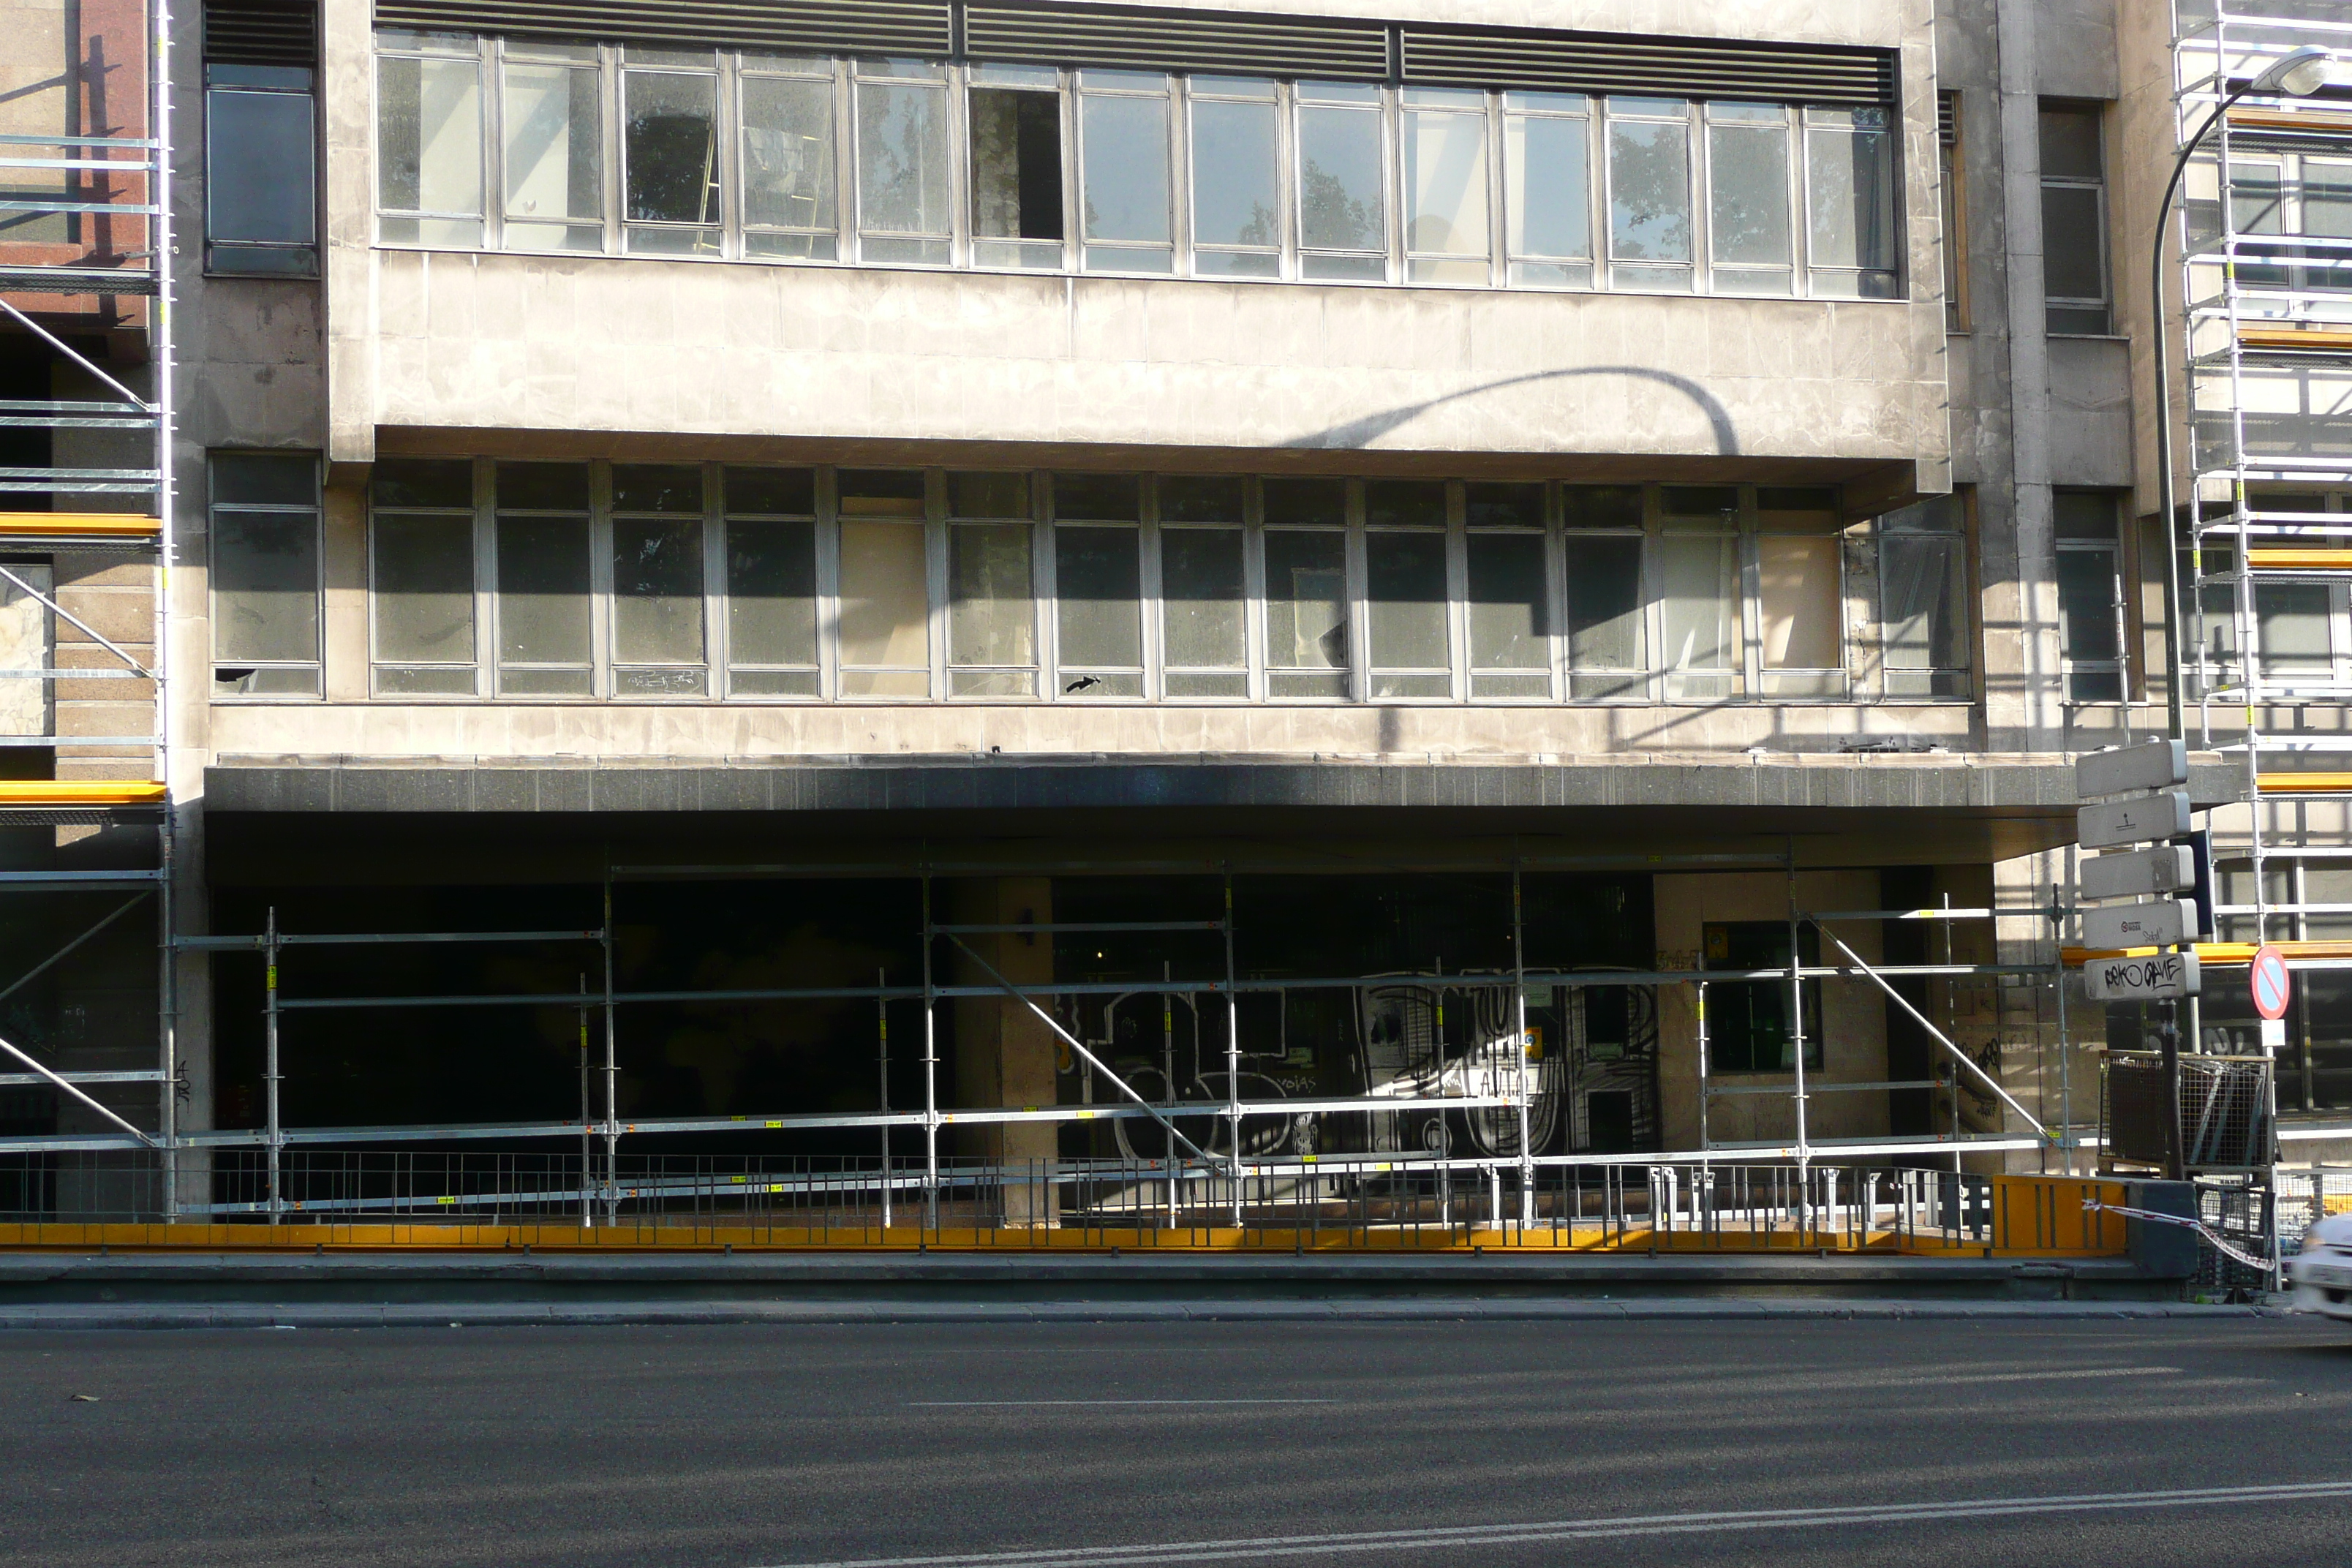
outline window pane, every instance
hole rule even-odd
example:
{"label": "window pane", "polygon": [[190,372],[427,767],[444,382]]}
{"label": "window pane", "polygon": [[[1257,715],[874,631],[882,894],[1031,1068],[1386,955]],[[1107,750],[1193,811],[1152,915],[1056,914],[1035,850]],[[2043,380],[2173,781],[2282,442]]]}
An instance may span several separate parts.
{"label": "window pane", "polygon": [[1140,519],[1140,481],[1136,476],[1109,474],[1060,474],[1053,478],[1055,515],[1058,519],[1135,521]]}
{"label": "window pane", "polygon": [[1436,480],[1373,480],[1365,482],[1365,520],[1373,526],[1443,528],[1446,523],[1446,484]]}
{"label": "window pane", "polygon": [[1549,664],[1544,540],[1539,534],[1473,534],[1466,539],[1469,609],[1470,661],[1475,668],[1544,668]]}
{"label": "window pane", "polygon": [[840,658],[844,666],[928,666],[927,605],[928,598],[923,528],[904,523],[845,521],[840,524]]}
{"label": "window pane", "polygon": [[214,240],[306,245],[315,241],[313,99],[306,93],[257,92],[215,89],[207,93],[206,233]]}
{"label": "window pane", "polygon": [[727,525],[730,660],[736,665],[814,665],[816,661],[816,585],[814,522],[802,521],[752,521],[730,519]]}
{"label": "window pane", "polygon": [[1769,668],[1829,669],[1842,668],[1840,569],[1842,540],[1834,534],[1808,535],[1766,534],[1758,536],[1758,583],[1762,664]]}
{"label": "window pane", "polygon": [[1034,663],[1034,607],[1031,560],[1031,525],[1024,523],[980,525],[958,524],[950,530],[950,662],[961,666],[1027,666]]}
{"label": "window pane", "polygon": [[1718,536],[1665,535],[1658,541],[1662,597],[1663,667],[1669,670],[1719,670],[1731,668],[1735,661],[1735,540]]}
{"label": "window pane", "polygon": [[1588,168],[1588,122],[1585,119],[1511,115],[1506,120],[1507,235],[1510,255],[1581,258],[1591,256],[1591,224]]}
{"label": "window pane", "polygon": [[558,67],[510,64],[505,68],[505,209],[509,218],[596,220],[602,214],[599,118],[600,73]]}
{"label": "window pane", "polygon": [[2039,114],[2041,166],[2043,178],[2101,179],[2103,173],[2100,120],[2097,110],[2043,106]]}
{"label": "window pane", "polygon": [[1787,265],[1791,261],[1789,192],[1789,137],[1785,126],[1710,126],[1710,195],[1711,244],[1714,259],[1721,263]]}
{"label": "window pane", "polygon": [[755,226],[825,230],[836,228],[833,83],[825,81],[745,76],[740,84],[743,140],[744,223]]}
{"label": "window pane", "polygon": [[1164,246],[1171,240],[1168,100],[1165,97],[1118,97],[1082,94],[1084,167],[1083,186],[1084,237],[1089,240],[1120,240]]}
{"label": "window pane", "polygon": [[1171,667],[1237,668],[1245,665],[1243,534],[1239,529],[1169,529],[1160,533],[1161,584],[1165,626],[1165,661]]}
{"label": "window pane", "polygon": [[1365,537],[1370,661],[1375,668],[1441,668],[1448,664],[1445,536],[1441,533],[1370,532]]}
{"label": "window pane", "polygon": [[1808,131],[1811,260],[1817,267],[1886,269],[1893,266],[1893,179],[1889,137],[1878,132],[1817,129]]}
{"label": "window pane", "polygon": [[1571,661],[1578,669],[1638,669],[1644,667],[1641,580],[1642,538],[1638,536],[1570,536],[1565,540],[1567,561],[1567,607]]}
{"label": "window pane", "polygon": [[1895,669],[1958,668],[1964,666],[1960,593],[1961,540],[1948,536],[1894,533],[1882,538],[1880,549],[1881,617],[1886,666]]}
{"label": "window pane", "polygon": [[1384,251],[1386,225],[1381,163],[1381,119],[1377,113],[1348,109],[1303,107],[1298,111],[1300,180],[1300,243],[1307,248]]}
{"label": "window pane", "polygon": [[2098,191],[2081,187],[2046,186],[2042,189],[2045,296],[2054,299],[2103,300],[2105,294],[2102,204]]}
{"label": "window pane", "polygon": [[1265,535],[1266,583],[1267,665],[1277,668],[1345,669],[1349,665],[1343,535],[1336,531],[1273,531]]}
{"label": "window pane", "polygon": [[1344,480],[1307,479],[1271,479],[1262,481],[1261,490],[1265,521],[1270,524],[1343,523],[1346,520],[1347,494]]}
{"label": "window pane", "polygon": [[213,596],[216,660],[317,661],[319,573],[316,515],[310,513],[254,513],[216,509],[213,517]]}
{"label": "window pane", "polygon": [[613,521],[613,620],[614,659],[623,662],[698,664],[704,658],[702,524],[699,519],[624,519]]}
{"label": "window pane", "polygon": [[591,658],[589,535],[585,519],[501,517],[497,526],[499,644],[501,663],[587,664]]}
{"label": "window pane", "polygon": [[858,127],[858,195],[861,226],[866,231],[944,237],[949,231],[950,190],[946,125],[946,95],[941,88],[861,81],[857,89]]}
{"label": "window pane", "polygon": [[1542,528],[1545,521],[1544,488],[1540,483],[1471,482],[1465,484],[1465,519],[1470,526]]}
{"label": "window pane", "polygon": [[[462,459],[378,459],[371,473],[371,497],[377,505],[465,508],[472,506],[472,463]],[[215,495],[218,491],[220,469],[215,466]]]}
{"label": "window pane", "polygon": [[2063,638],[2067,658],[2072,661],[2111,662],[2117,658],[2116,552],[2109,549],[2069,549],[2057,552],[2056,571]]}
{"label": "window pane", "polygon": [[970,93],[971,178],[973,185],[973,234],[985,238],[1060,240],[1064,232],[1060,103],[1057,93],[976,89]]}
{"label": "window pane", "polygon": [[1280,242],[1276,108],[1271,103],[1194,100],[1191,106],[1194,239],[1198,244],[1272,247]]}
{"label": "window pane", "polygon": [[1408,110],[1403,118],[1406,245],[1410,254],[1476,258],[1476,263],[1450,270],[1416,270],[1415,277],[1480,282],[1488,280],[1485,262],[1490,251],[1487,204],[1486,122],[1484,114]]}
{"label": "window pane", "polygon": [[2257,585],[2255,603],[2263,671],[2271,675],[2326,674],[2333,668],[2329,586],[2321,583],[2267,583]]}
{"label": "window pane", "polygon": [[626,181],[625,216],[631,220],[712,225],[719,219],[716,107],[717,79],[712,76],[634,71],[625,72],[626,110],[624,158]]}
{"label": "window pane", "polygon": [[377,514],[373,519],[375,657],[380,660],[470,664],[474,659],[474,530],[470,517]]}
{"label": "window pane", "polygon": [[253,452],[238,453],[214,453],[209,467],[210,500],[216,504],[239,502],[310,507],[317,505],[319,483],[316,459],[307,457]]}
{"label": "window pane", "polygon": [[1137,668],[1141,665],[1139,534],[1135,528],[1059,526],[1055,530],[1055,586],[1059,660],[1064,668]]}
{"label": "window pane", "polygon": [[730,513],[809,515],[814,512],[814,471],[808,469],[730,467],[724,470],[725,506]]}
{"label": "window pane", "polygon": [[1611,248],[1612,257],[1628,259],[1688,262],[1692,256],[1688,157],[1688,126],[1680,122],[1655,123],[1618,121],[1611,124]]}
{"label": "window pane", "polygon": [[379,202],[383,207],[403,211],[478,216],[482,209],[481,120],[477,61],[386,58],[379,61]]}

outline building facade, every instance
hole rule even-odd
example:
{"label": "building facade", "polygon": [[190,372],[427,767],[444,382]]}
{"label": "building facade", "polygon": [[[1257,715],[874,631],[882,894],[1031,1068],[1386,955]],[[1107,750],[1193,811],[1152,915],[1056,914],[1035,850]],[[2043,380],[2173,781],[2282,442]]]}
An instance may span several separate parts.
{"label": "building facade", "polygon": [[[369,1157],[495,1147],[583,1159],[865,1157],[991,1164],[1399,1154],[1527,1179],[1534,1161],[1660,1155],[2089,1169],[2103,1044],[2139,1042],[2056,973],[2074,877],[2073,754],[2167,729],[2169,543],[2158,491],[2147,262],[2170,152],[2201,115],[2192,49],[2213,22],[2092,0],[1917,0],[1871,7],[1423,3],[1216,5],[822,0],[761,11],[666,0],[551,9],[520,0],[220,0],[168,25],[170,127],[94,103],[142,24],[83,6],[56,39],[68,99],[11,100],[16,133],[149,136],[170,153],[169,324],[137,293],[9,293],[14,395],[62,419],[104,373],[165,413],[167,574],[89,531],[110,491],[28,489],[14,585],[20,970],[108,918],[17,996],[23,1045],[96,1104],[26,1071],[8,1131],[26,1153],[121,1142],[107,1114],[178,1136],[166,1179],[104,1200],[190,1215],[330,1202]],[[2314,465],[2222,461],[2236,403],[2200,402],[2181,494],[2241,524],[2293,488],[2293,528],[2352,527],[2333,287],[2352,121],[2336,98],[2246,100],[2267,121],[2188,191],[2191,247],[2273,236],[2284,364],[2264,427]],[[2351,615],[2330,562],[2246,591],[2188,552],[2194,794],[2224,841],[2223,921],[2324,939],[2329,805],[2298,796],[2294,896],[2263,891],[2246,706],[2220,667],[2261,640],[2303,700],[2254,730],[2328,732]],[[2352,1111],[2352,1029],[2318,954],[2281,1102],[2315,1135]],[[146,268],[89,210],[0,228],[0,263]],[[2214,80],[2338,26],[2316,14],[2211,49]],[[1000,1187],[994,1219],[1043,1224],[1074,1200],[1035,1179]],[[20,467],[53,468],[131,435],[60,425]],[[2195,271],[2175,341],[2205,353]],[[2234,1015],[2217,1002],[2196,1040],[2231,1047]]]}

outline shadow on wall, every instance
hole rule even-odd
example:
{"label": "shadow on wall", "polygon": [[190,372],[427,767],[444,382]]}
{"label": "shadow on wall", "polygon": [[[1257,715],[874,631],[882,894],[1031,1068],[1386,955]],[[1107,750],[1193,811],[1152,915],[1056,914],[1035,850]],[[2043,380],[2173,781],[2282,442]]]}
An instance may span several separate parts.
{"label": "shadow on wall", "polygon": [[1738,439],[1729,412],[1707,389],[1684,376],[1649,367],[1620,365],[1579,367],[1537,372],[1495,381],[1328,428],[1288,442],[1287,446],[1321,448],[1362,447],[1405,426],[1433,408],[1489,391],[1571,377],[1614,375],[1649,380],[1669,387],[1689,398],[1707,418],[1714,436],[1717,456],[1738,456]]}

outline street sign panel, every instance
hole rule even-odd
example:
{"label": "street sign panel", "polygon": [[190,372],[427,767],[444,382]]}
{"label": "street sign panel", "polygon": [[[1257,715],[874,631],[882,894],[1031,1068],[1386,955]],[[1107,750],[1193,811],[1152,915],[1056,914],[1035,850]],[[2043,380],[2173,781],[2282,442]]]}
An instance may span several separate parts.
{"label": "street sign panel", "polygon": [[2169,839],[2189,832],[2189,800],[2186,793],[2177,791],[2077,808],[2077,839],[2083,848],[2108,848]]}
{"label": "street sign panel", "polygon": [[2194,952],[2168,952],[2137,957],[2088,960],[2084,966],[2085,994],[2092,1000],[2158,1000],[2179,998],[2199,994],[2200,973]]}
{"label": "street sign panel", "polygon": [[2255,1011],[2262,1020],[2277,1020],[2284,1017],[2291,994],[2291,981],[2284,953],[2275,946],[2264,944],[2256,951],[2250,967],[2250,988]]}
{"label": "street sign panel", "polygon": [[2159,789],[2188,782],[2186,742],[2182,740],[2157,739],[2079,756],[2075,765],[2077,795],[2087,796],[2116,795],[2135,791]]}
{"label": "street sign panel", "polygon": [[2081,894],[2089,899],[2143,897],[2191,890],[2195,884],[2195,868],[2189,845],[2163,845],[2157,847],[2123,853],[2102,855],[2083,860],[2080,865]]}
{"label": "street sign panel", "polygon": [[2084,945],[2096,949],[2145,947],[2179,942],[2192,938],[2196,916],[2195,905],[2189,900],[2178,899],[2098,908],[2087,908],[2081,910]]}

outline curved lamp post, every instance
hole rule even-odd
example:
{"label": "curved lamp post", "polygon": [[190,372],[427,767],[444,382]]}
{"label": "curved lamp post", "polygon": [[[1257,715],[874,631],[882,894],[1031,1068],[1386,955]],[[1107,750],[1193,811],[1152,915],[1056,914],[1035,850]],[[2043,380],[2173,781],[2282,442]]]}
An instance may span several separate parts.
{"label": "curved lamp post", "polygon": [[[2167,631],[2168,733],[2175,739],[2184,738],[2182,630],[2185,619],[2176,530],[2165,303],[2166,220],[2189,162],[2230,108],[2247,96],[2309,98],[2328,83],[2332,56],[2319,46],[2303,46],[2278,58],[2243,87],[2230,93],[2181,149],[2158,205],[2151,271],[2157,453],[2161,515],[2166,533],[2168,608]],[[2250,678],[2252,651],[2242,649]]]}

